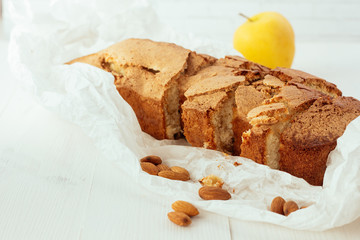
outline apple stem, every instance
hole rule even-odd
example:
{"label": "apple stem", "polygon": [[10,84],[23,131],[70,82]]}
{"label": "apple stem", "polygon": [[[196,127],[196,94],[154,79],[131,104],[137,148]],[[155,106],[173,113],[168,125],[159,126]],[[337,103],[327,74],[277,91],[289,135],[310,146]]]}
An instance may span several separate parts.
{"label": "apple stem", "polygon": [[253,20],[247,16],[242,13],[239,13],[239,15],[245,18],[249,21],[252,22]]}

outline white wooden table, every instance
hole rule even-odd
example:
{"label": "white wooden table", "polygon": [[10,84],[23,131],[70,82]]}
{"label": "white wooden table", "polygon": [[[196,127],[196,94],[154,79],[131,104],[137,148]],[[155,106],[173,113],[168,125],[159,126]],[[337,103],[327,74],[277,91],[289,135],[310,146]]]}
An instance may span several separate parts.
{"label": "white wooden table", "polygon": [[[170,208],[171,203],[153,194],[132,182],[129,177],[112,163],[104,161],[89,137],[77,126],[60,119],[54,114],[46,110],[37,103],[33,97],[20,88],[9,71],[6,59],[8,42],[2,34],[0,41],[0,193],[0,239],[208,239],[360,239],[360,219],[348,225],[325,232],[296,231],[268,224],[240,221],[202,211],[189,228],[181,228],[168,221],[166,215]],[[340,42],[303,41],[297,43],[297,51],[294,65],[337,84],[345,95],[351,95],[360,99],[360,79],[356,79],[357,73],[356,67],[360,59],[360,43],[354,41]]]}

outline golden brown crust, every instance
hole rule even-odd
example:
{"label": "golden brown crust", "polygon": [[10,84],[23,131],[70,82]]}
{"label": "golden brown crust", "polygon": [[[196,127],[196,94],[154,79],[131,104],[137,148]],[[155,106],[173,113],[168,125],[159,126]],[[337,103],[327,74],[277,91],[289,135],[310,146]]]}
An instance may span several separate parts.
{"label": "golden brown crust", "polygon": [[290,111],[294,112],[298,112],[306,109],[311,106],[313,102],[317,99],[322,96],[324,96],[324,94],[320,92],[305,86],[302,86],[300,89],[300,84],[295,86],[293,85],[286,86],[282,87],[280,91],[277,95],[270,99],[266,100],[266,103],[273,103],[280,102],[284,103],[288,107]]}
{"label": "golden brown crust", "polygon": [[223,92],[219,91],[221,92],[216,92],[204,95],[200,95],[186,101],[184,103],[182,106],[183,110],[188,109],[194,109],[200,111],[206,111],[209,109],[216,109],[218,105],[223,99],[227,97],[227,96],[226,92]]}
{"label": "golden brown crust", "polygon": [[214,65],[217,66],[222,66],[228,68],[232,70],[233,75],[238,76],[245,76],[246,80],[250,83],[263,78],[263,77],[271,70],[266,67],[256,63],[250,61],[238,56],[224,56],[226,57],[220,59],[216,61]]}
{"label": "golden brown crust", "polygon": [[315,76],[299,70],[291,69],[282,67],[278,67],[272,70],[271,70],[269,74],[274,76],[285,82],[298,78],[305,79],[312,79],[319,78]]}
{"label": "golden brown crust", "polygon": [[302,178],[312,185],[321,186],[323,183],[323,178],[326,168],[327,159],[329,154],[336,146],[336,142],[332,142],[324,145],[308,148],[300,146],[294,146],[287,143],[281,143],[279,151],[280,155],[280,159],[279,163],[280,167],[280,170],[289,173],[294,176]]}
{"label": "golden brown crust", "polygon": [[174,44],[161,42],[155,42],[145,39],[128,39],[111,46],[103,51],[103,66],[108,67],[111,72],[116,75],[125,76],[127,80],[123,82],[128,87],[132,87],[134,91],[145,97],[154,98],[163,101],[164,91],[172,81],[175,81],[184,72],[187,65],[187,61],[190,51]]}
{"label": "golden brown crust", "polygon": [[281,170],[288,172],[293,175],[298,176],[303,178],[311,184],[316,185],[322,185],[322,181],[326,166],[328,154],[335,148],[337,139],[343,134],[347,125],[351,121],[360,115],[360,102],[354,98],[346,97],[339,97],[335,99],[327,97],[322,97],[317,100],[309,109],[296,116],[292,122],[290,127],[283,132],[280,139],[281,143],[279,152],[281,157],[279,162]]}
{"label": "golden brown crust", "polygon": [[[235,77],[235,76],[223,75],[225,76],[216,76],[205,79],[195,83],[184,93],[187,99],[182,106],[182,119],[184,126],[184,135],[189,143],[195,146],[201,146],[212,149],[216,149],[226,151],[232,151],[232,147],[227,143],[222,143],[216,144],[218,126],[214,125],[215,118],[221,109],[220,109],[227,100],[231,99],[231,95],[240,84],[244,84],[246,78],[242,76]],[[208,120],[204,120],[203,118],[209,118]]]}
{"label": "golden brown crust", "polygon": [[319,91],[320,91],[325,94],[334,97],[341,96],[342,92],[337,88],[335,84],[330,83],[325,80],[305,72],[298,70],[285,68],[281,67],[278,67],[270,71],[270,75],[272,75],[276,77],[285,82],[289,82],[289,84],[293,84],[300,83],[307,86]]}
{"label": "golden brown crust", "polygon": [[297,78],[290,81],[289,84],[291,84],[299,86],[298,82],[299,84],[305,85],[309,87],[317,90],[323,93],[324,94],[334,97],[342,96],[342,92],[339,90],[335,84],[330,83],[323,79],[318,78],[314,78],[302,79]]}
{"label": "golden brown crust", "polygon": [[244,76],[246,80],[248,83],[249,84],[258,80],[262,79],[264,74],[261,72],[257,70],[238,69],[237,69],[234,69],[233,72],[235,76]]}
{"label": "golden brown crust", "polygon": [[210,65],[210,66],[203,68],[200,70],[194,75],[189,76],[185,76],[182,78],[180,78],[179,85],[181,103],[185,101],[186,100],[185,93],[192,85],[194,85],[203,80],[209,78],[216,76],[234,76],[233,69],[222,66],[218,66]]}
{"label": "golden brown crust", "polygon": [[269,75],[265,75],[264,79],[253,82],[251,84],[256,90],[261,92],[266,98],[270,98],[275,95],[278,94],[282,87],[285,86],[285,82],[284,82],[277,78],[273,76],[268,74]]}
{"label": "golden brown crust", "polygon": [[135,113],[139,123],[142,130],[157,139],[166,139],[166,133],[165,120],[163,117],[164,113],[163,112],[163,107],[160,102],[150,98],[146,98],[138,94],[137,92],[130,88],[121,87],[118,90],[120,94],[133,109]]}
{"label": "golden brown crust", "polygon": [[[339,112],[349,112],[345,109],[354,109],[356,100],[350,104],[344,104],[342,96],[334,99],[315,89],[305,85],[298,83],[293,85],[286,85],[282,87],[279,93],[272,98],[265,100],[263,105],[254,108],[248,113],[248,117],[252,126],[251,130],[243,134],[243,143],[241,147],[241,156],[252,158],[257,162],[266,164],[305,179],[311,184],[321,185],[326,166],[327,157],[329,153],[336,145],[336,139],[341,136],[348,122],[340,119],[336,120],[335,126],[330,127],[332,132],[321,129],[324,134],[314,134],[315,128],[311,127],[305,128],[300,122],[305,121],[310,124],[321,121],[312,115],[304,113],[312,112],[319,118],[326,119],[325,110],[319,110],[320,100],[326,97],[327,101],[334,102],[336,106],[341,102],[343,107],[337,107]],[[293,144],[290,140],[298,139],[299,144]],[[325,137],[324,141],[319,140],[321,136]],[[262,152],[253,153],[254,149]],[[316,136],[313,142],[310,137]],[[334,109],[327,112],[333,114]],[[335,119],[327,119],[329,123]],[[295,117],[291,124],[288,122]],[[335,137],[330,141],[329,136]],[[320,146],[312,144],[318,142]],[[263,149],[259,143],[264,145]],[[336,131],[337,127],[341,131]],[[309,143],[313,147],[308,147]]]}
{"label": "golden brown crust", "polygon": [[234,118],[232,123],[233,127],[234,137],[234,155],[240,155],[241,150],[240,148],[242,141],[242,134],[246,131],[251,128],[251,126],[247,118],[247,115],[249,111],[258,106],[266,99],[263,93],[257,91],[254,87],[250,86],[245,86],[241,85],[236,89],[235,94],[235,103],[236,107],[234,110]]}
{"label": "golden brown crust", "polygon": [[241,118],[241,117],[236,115],[236,110],[234,110],[234,116],[235,116],[232,123],[234,135],[233,155],[238,156],[239,156],[241,152],[242,138],[243,133],[247,131],[252,127],[248,120],[245,118]]}
{"label": "golden brown crust", "polygon": [[184,134],[187,140],[192,146],[201,147],[205,147],[211,149],[217,149],[215,142],[215,127],[211,122],[212,116],[220,104],[225,101],[228,97],[225,92],[216,92],[211,94],[194,97],[191,101],[189,100],[185,101],[182,107],[182,120],[184,124]]}
{"label": "golden brown crust", "polygon": [[186,98],[190,98],[201,95],[208,94],[220,91],[224,91],[227,92],[231,90],[236,90],[233,88],[235,88],[240,84],[244,84],[245,82],[245,77],[241,76],[236,77],[234,76],[215,76],[210,78],[204,79],[196,83],[194,83],[185,93]]}
{"label": "golden brown crust", "polygon": [[217,59],[211,56],[204,54],[198,54],[195,52],[191,52],[189,56],[187,65],[186,74],[189,76],[196,74],[199,71],[204,68],[213,64],[214,64]]}
{"label": "golden brown crust", "polygon": [[270,103],[272,104],[261,105],[257,107],[252,109],[248,114],[247,117],[250,120],[254,120],[252,119],[264,116],[270,117],[274,117],[278,119],[285,114],[288,114],[288,110],[284,104],[282,103]]}
{"label": "golden brown crust", "polygon": [[66,63],[67,64],[73,64],[77,62],[79,62],[89,64],[99,68],[103,68],[101,66],[101,60],[100,62],[101,57],[101,53],[94,53],[89,55],[77,58]]}
{"label": "golden brown crust", "polygon": [[[102,51],[102,67],[111,72],[116,77],[115,84],[119,92],[127,102],[134,102],[131,105],[136,113],[142,129],[153,136],[158,139],[172,139],[180,134],[180,130],[179,97],[177,83],[178,79],[183,75],[188,67],[188,61],[190,54],[192,61],[198,63],[195,53],[191,55],[191,51],[171,43],[155,42],[145,39],[128,39],[113,45]],[[192,71],[196,71],[201,63],[192,66]],[[133,98],[130,93],[134,93],[142,98]]]}
{"label": "golden brown crust", "polygon": [[113,63],[119,66],[138,66],[144,70],[148,70],[156,72],[158,82],[164,85],[174,76],[183,71],[186,66],[187,59],[191,51],[172,43],[156,42],[146,39],[127,39],[111,46],[103,51],[104,59],[105,63]]}
{"label": "golden brown crust", "polygon": [[240,156],[248,158],[260,164],[266,164],[266,142],[267,136],[271,133],[271,129],[268,127],[264,126],[260,126],[258,127],[253,127],[250,132],[250,130],[244,133],[242,137],[241,152]]}
{"label": "golden brown crust", "polygon": [[237,69],[257,70],[263,74],[269,73],[270,69],[264,66],[250,61],[242,57],[238,56],[228,55],[223,58],[219,59],[215,64],[215,65],[219,65]]}
{"label": "golden brown crust", "polygon": [[243,118],[246,118],[249,111],[250,111],[254,108],[260,105],[267,98],[261,92],[257,91],[254,87],[250,86],[243,86],[241,85],[236,89],[235,94],[235,100],[237,108],[238,114],[240,116]]}
{"label": "golden brown crust", "polygon": [[187,64],[187,68],[184,74],[178,79],[179,91],[180,103],[182,104],[186,99],[187,98],[183,95],[189,87],[194,83],[203,79],[209,76],[209,74],[206,74],[206,69],[211,69],[211,65],[216,61],[216,58],[210,56],[205,54],[198,54],[194,52],[191,52],[189,56]]}
{"label": "golden brown crust", "polygon": [[341,97],[334,99],[328,97],[324,97],[319,99],[308,109],[300,114],[292,121],[291,126],[284,132],[282,137],[284,141],[293,143],[292,144],[306,147],[326,144],[334,141],[343,134],[347,124],[359,115],[360,115],[360,102],[355,99],[347,97]]}
{"label": "golden brown crust", "polygon": [[273,88],[280,88],[284,86],[285,86],[285,82],[282,81],[278,78],[268,74],[268,75],[265,76],[263,82],[264,85],[269,86]]}

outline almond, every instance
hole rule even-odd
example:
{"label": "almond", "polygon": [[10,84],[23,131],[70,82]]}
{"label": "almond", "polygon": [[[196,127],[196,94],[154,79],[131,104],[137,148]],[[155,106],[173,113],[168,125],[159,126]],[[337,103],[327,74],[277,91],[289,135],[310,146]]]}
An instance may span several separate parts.
{"label": "almond", "polygon": [[157,156],[153,155],[150,155],[145,157],[141,159],[140,158],[140,162],[149,162],[154,164],[155,165],[161,164],[162,162],[161,158]]}
{"label": "almond", "polygon": [[157,175],[159,171],[157,167],[153,164],[149,162],[141,162],[140,164],[143,171],[147,172],[149,174],[153,175]]}
{"label": "almond", "polygon": [[159,176],[170,179],[175,180],[177,180],[186,181],[190,179],[189,176],[189,175],[182,173],[176,172],[169,170],[164,170],[166,171],[162,171],[158,173],[158,177]]}
{"label": "almond", "polygon": [[182,212],[169,212],[167,215],[170,221],[171,221],[176,224],[180,226],[186,226],[190,225],[192,221],[191,220],[189,216]]}
{"label": "almond", "polygon": [[189,172],[184,168],[178,166],[174,166],[170,168],[171,170],[178,173],[182,173],[187,175],[190,176]]}
{"label": "almond", "polygon": [[231,197],[230,193],[223,189],[218,187],[208,186],[204,186],[199,189],[199,195],[202,199],[207,200],[227,200],[231,198]]}
{"label": "almond", "polygon": [[206,177],[205,177],[198,181],[204,186],[210,186],[219,187],[221,188],[224,183],[222,179],[219,177],[214,175],[210,175]]}
{"label": "almond", "polygon": [[283,215],[284,215],[283,207],[285,203],[285,201],[282,197],[278,196],[273,199],[270,207],[270,211]]}
{"label": "almond", "polygon": [[166,165],[162,163],[162,164],[157,165],[157,167],[159,170],[159,172],[167,170],[171,170],[170,167],[169,167]]}
{"label": "almond", "polygon": [[297,211],[299,208],[297,204],[293,201],[288,201],[284,203],[283,209],[284,215],[287,216],[293,212]]}
{"label": "almond", "polygon": [[185,201],[178,200],[173,203],[171,207],[176,212],[182,212],[186,214],[191,217],[198,215],[199,213],[198,209],[190,203]]}

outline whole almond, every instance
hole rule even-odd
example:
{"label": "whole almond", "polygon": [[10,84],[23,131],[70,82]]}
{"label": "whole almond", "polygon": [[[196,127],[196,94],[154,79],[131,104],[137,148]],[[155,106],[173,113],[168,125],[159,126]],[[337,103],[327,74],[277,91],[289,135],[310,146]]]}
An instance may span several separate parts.
{"label": "whole almond", "polygon": [[180,173],[187,174],[189,176],[190,176],[189,172],[184,168],[178,166],[174,166],[170,168],[172,171]]}
{"label": "whole almond", "polygon": [[189,216],[182,212],[169,212],[167,215],[170,221],[171,221],[176,224],[180,226],[186,226],[190,225],[192,221],[191,220]]}
{"label": "whole almond", "polygon": [[184,173],[175,172],[170,170],[164,170],[166,171],[162,171],[158,173],[158,177],[159,176],[170,179],[175,180],[177,180],[186,181],[190,179],[189,175],[188,175]]}
{"label": "whole almond", "polygon": [[150,156],[142,157],[144,158],[140,159],[140,162],[149,162],[154,164],[155,165],[161,164],[162,162],[161,158],[157,156],[153,155],[148,155]]}
{"label": "whole almond", "polygon": [[199,195],[202,199],[207,200],[227,200],[231,198],[231,196],[229,192],[228,192],[224,189],[218,187],[208,186],[204,186],[199,189]]}
{"label": "whole almond", "polygon": [[167,170],[171,170],[170,167],[169,167],[166,165],[162,163],[162,164],[157,165],[157,167],[159,170],[159,172]]}
{"label": "whole almond", "polygon": [[147,172],[149,174],[153,175],[157,175],[159,171],[157,167],[153,164],[149,162],[141,162],[140,164],[143,171]]}
{"label": "whole almond", "polygon": [[285,203],[285,201],[282,197],[278,196],[279,197],[275,197],[272,201],[270,208],[271,211],[279,214],[284,215],[283,207]]}
{"label": "whole almond", "polygon": [[297,204],[293,201],[289,201],[285,202],[285,203],[283,207],[284,215],[287,216],[293,212],[297,211],[299,208]]}
{"label": "whole almond", "polygon": [[198,209],[190,203],[185,201],[179,200],[173,203],[171,207],[176,212],[182,212],[186,214],[191,217],[198,215],[199,213]]}

